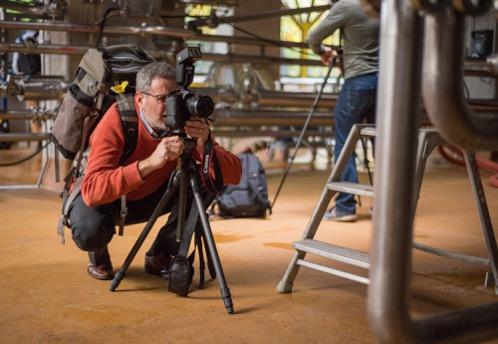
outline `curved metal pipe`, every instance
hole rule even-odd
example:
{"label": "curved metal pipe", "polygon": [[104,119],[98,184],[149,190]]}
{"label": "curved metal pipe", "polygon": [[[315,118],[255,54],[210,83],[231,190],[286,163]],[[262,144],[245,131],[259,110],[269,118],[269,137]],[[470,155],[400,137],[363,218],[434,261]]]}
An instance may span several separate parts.
{"label": "curved metal pipe", "polygon": [[462,78],[464,58],[463,36],[464,32],[464,16],[451,9],[427,15],[425,21],[424,67],[423,80],[423,97],[426,109],[429,117],[440,133],[447,141],[468,151],[493,150],[498,149],[498,114],[495,114],[492,120],[484,122],[478,120],[465,100],[463,89]]}
{"label": "curved metal pipe", "polygon": [[[411,6],[409,0],[384,0],[382,7],[379,86],[377,113],[381,114],[377,127],[377,134],[375,186],[374,230],[368,299],[368,313],[370,326],[379,342],[386,343],[429,343],[446,342],[457,343],[482,340],[498,334],[498,303],[492,303],[415,320],[411,319],[409,308],[414,208],[416,189],[414,183],[415,179],[418,115],[420,109],[421,49],[421,19]],[[447,49],[443,52],[448,59],[454,50]],[[424,95],[430,96],[429,92],[424,88]],[[432,88],[434,94],[442,95]],[[439,67],[445,69],[440,60]],[[456,111],[449,107],[446,111]],[[427,35],[434,34],[426,30]],[[427,69],[423,75],[427,78]],[[445,75],[451,80],[451,75]],[[435,72],[432,65],[431,72]],[[461,69],[458,74],[461,78]]]}

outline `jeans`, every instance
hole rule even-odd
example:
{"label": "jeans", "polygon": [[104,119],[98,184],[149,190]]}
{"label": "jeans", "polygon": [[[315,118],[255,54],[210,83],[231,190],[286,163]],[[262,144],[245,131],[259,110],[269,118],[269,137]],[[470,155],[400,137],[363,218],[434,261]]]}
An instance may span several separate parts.
{"label": "jeans", "polygon": [[[85,251],[98,251],[110,242],[115,232],[115,227],[119,221],[121,208],[120,199],[114,202],[94,207],[89,207],[84,203],[80,193],[74,200],[69,211],[69,220],[71,225],[72,237],[78,247]],[[160,215],[170,212],[167,222],[159,231],[147,255],[157,255],[162,253],[167,256],[176,254],[180,245],[176,241],[176,227],[178,219],[178,191],[176,191],[169,200]],[[125,223],[127,225],[139,223],[147,221],[166,190],[167,186],[166,183],[153,194],[141,200],[135,201],[127,201],[128,212]],[[186,206],[186,218],[193,201],[193,195],[188,188]]]}
{"label": "jeans", "polygon": [[[365,122],[368,123],[375,123],[376,94],[377,86],[377,73],[371,73],[350,78],[345,80],[336,105],[335,110],[336,139],[334,151],[334,160],[336,161],[354,124]],[[356,202],[352,194],[343,193],[339,193],[335,200],[336,214],[341,215],[356,214]],[[341,177],[341,181],[354,182],[358,182],[355,160],[355,155],[352,155],[348,161],[346,168]]]}

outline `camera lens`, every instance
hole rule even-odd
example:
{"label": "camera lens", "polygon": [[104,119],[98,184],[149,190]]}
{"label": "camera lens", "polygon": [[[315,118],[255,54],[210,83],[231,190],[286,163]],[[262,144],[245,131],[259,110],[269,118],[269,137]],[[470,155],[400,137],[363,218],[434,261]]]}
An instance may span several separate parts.
{"label": "camera lens", "polygon": [[208,96],[203,96],[195,95],[187,100],[187,106],[190,113],[195,116],[200,117],[207,118],[213,113],[214,109],[214,104],[212,99]]}

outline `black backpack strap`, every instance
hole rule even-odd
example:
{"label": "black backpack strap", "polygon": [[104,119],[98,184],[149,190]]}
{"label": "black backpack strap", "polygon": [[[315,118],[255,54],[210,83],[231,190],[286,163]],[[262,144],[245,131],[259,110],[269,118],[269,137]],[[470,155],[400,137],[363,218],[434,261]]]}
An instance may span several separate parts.
{"label": "black backpack strap", "polygon": [[[122,162],[131,156],[137,145],[138,137],[138,118],[134,104],[134,98],[133,94],[118,94],[116,98],[118,109],[120,115],[125,141],[121,162]],[[120,220],[118,233],[121,237],[123,234],[126,216],[127,215],[126,196],[122,196],[121,200]]]}
{"label": "black backpack strap", "polygon": [[118,94],[116,97],[117,104],[122,123],[125,140],[125,145],[122,156],[121,161],[123,161],[131,155],[135,149],[137,144],[138,138],[138,117],[135,109],[134,102],[134,98],[133,94]]}

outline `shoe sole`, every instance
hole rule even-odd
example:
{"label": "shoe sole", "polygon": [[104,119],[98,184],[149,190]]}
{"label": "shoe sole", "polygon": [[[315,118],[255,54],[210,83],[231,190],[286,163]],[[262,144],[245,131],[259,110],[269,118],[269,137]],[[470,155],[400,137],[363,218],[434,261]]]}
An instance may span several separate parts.
{"label": "shoe sole", "polygon": [[87,268],[87,272],[89,276],[95,279],[100,280],[112,280],[114,278],[114,274],[103,275],[99,275],[91,273],[91,272],[89,268]]}
{"label": "shoe sole", "polygon": [[355,222],[357,219],[357,215],[344,215],[346,216],[334,217],[327,217],[329,218],[324,217],[324,219],[325,219],[337,222]]}

